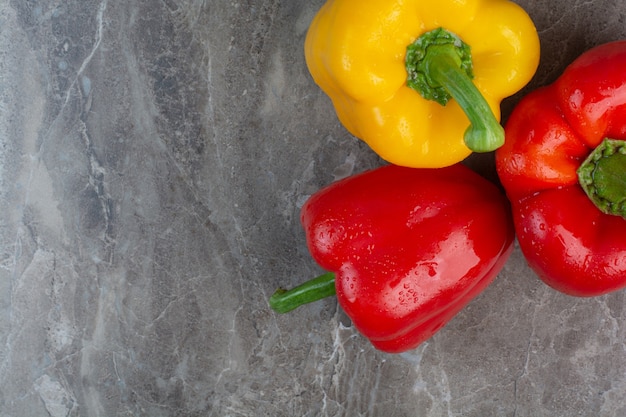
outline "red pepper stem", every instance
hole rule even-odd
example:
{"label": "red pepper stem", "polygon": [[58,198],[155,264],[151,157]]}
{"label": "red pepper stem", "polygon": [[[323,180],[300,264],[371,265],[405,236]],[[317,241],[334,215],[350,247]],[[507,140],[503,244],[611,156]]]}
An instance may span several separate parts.
{"label": "red pepper stem", "polygon": [[626,141],[607,138],[594,150],[580,166],[577,171],[579,183],[590,199],[603,213],[620,216],[626,219]]}
{"label": "red pepper stem", "polygon": [[445,106],[450,98],[454,99],[465,113],[471,124],[465,132],[464,139],[466,146],[474,152],[491,152],[504,144],[504,130],[481,93],[473,83],[473,72],[471,54],[469,45],[465,44],[458,36],[442,28],[438,28],[422,35],[412,44],[408,46],[406,55],[407,85],[417,91],[426,99],[435,101]]}
{"label": "red pepper stem", "polygon": [[280,288],[276,290],[269,300],[269,304],[272,309],[279,313],[286,313],[302,305],[323,299],[336,294],[335,283],[335,273],[328,272],[304,283],[290,290]]}

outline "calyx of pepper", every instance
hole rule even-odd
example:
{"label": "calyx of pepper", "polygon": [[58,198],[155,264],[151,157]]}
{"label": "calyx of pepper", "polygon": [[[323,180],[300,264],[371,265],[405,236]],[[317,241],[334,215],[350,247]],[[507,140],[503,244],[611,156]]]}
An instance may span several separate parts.
{"label": "calyx of pepper", "polygon": [[577,170],[579,183],[590,199],[603,213],[620,216],[626,219],[626,141],[605,138],[601,144],[595,148]]}
{"label": "calyx of pepper", "polygon": [[471,123],[464,135],[464,142],[469,149],[475,152],[491,152],[504,144],[504,129],[494,115],[484,97],[472,82],[473,76],[473,67],[470,46],[465,43],[456,35],[441,27],[423,34],[408,47],[405,59],[405,64],[407,72],[407,85],[422,95],[425,99],[435,101],[444,106],[453,98],[464,111]]}

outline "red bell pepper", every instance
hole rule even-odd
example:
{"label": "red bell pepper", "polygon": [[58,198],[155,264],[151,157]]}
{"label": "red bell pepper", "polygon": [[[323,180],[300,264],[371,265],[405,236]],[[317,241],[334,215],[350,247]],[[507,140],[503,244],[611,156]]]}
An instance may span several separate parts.
{"label": "red bell pepper", "polygon": [[465,166],[458,164],[446,168],[434,169],[415,169],[389,165],[339,181],[316,193],[303,206],[301,216],[310,252],[318,264],[330,272],[289,291],[279,290],[270,298],[270,304],[277,312],[286,312],[303,304],[336,293],[340,304],[355,326],[379,350],[396,353],[414,348],[430,337],[493,281],[511,252],[514,235],[509,203],[497,187]]}
{"label": "red bell pepper", "polygon": [[506,143],[496,153],[496,165],[499,176],[512,203],[516,231],[521,249],[532,268],[542,280],[559,291],[576,296],[594,296],[618,290],[626,286],[626,141],[626,40],[602,45],[588,51],[575,60],[554,83],[532,92],[521,100],[512,113],[505,127]]}

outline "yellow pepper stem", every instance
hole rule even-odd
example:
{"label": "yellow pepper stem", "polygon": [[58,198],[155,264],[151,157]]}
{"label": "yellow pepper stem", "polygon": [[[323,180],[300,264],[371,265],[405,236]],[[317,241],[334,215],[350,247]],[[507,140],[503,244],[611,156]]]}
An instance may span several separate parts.
{"label": "yellow pepper stem", "polygon": [[504,144],[504,129],[494,115],[485,99],[472,81],[473,76],[470,47],[454,34],[442,28],[438,28],[422,35],[412,44],[407,47],[406,67],[408,75],[407,85],[417,91],[426,99],[435,101],[445,106],[451,98],[455,100],[463,110],[471,123],[464,135],[465,144],[474,152],[491,152]]}

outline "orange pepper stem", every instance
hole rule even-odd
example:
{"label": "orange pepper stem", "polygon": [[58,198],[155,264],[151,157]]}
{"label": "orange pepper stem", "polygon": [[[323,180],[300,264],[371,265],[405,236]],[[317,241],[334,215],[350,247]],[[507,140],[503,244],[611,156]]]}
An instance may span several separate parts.
{"label": "orange pepper stem", "polygon": [[590,199],[603,213],[620,216],[626,219],[626,141],[605,138],[601,144],[590,154],[577,170],[579,183]]}
{"label": "orange pepper stem", "polygon": [[335,283],[335,273],[329,272],[303,283],[289,291],[281,288],[276,290],[269,300],[270,307],[275,311],[279,313],[286,313],[302,305],[323,299],[336,294]]}
{"label": "orange pepper stem", "polygon": [[474,152],[491,152],[504,144],[504,130],[481,93],[472,81],[473,73],[470,47],[454,34],[442,28],[439,28],[421,35],[415,42],[408,46],[405,62],[408,75],[407,80],[407,85],[418,92],[426,99],[435,101],[445,106],[451,98],[455,100],[466,114],[471,124],[465,132],[464,139],[466,146]]}

